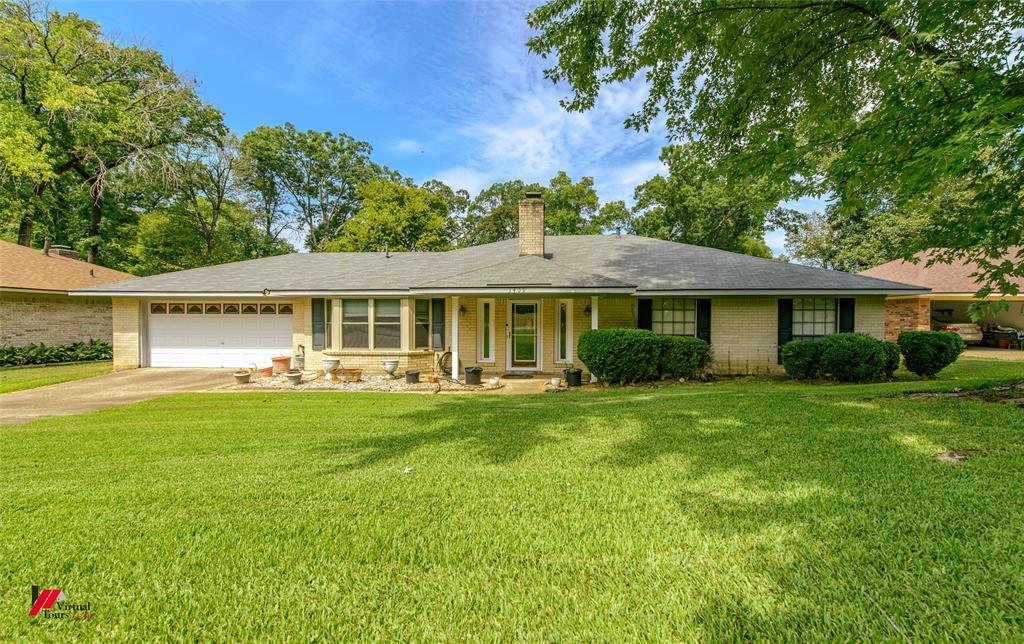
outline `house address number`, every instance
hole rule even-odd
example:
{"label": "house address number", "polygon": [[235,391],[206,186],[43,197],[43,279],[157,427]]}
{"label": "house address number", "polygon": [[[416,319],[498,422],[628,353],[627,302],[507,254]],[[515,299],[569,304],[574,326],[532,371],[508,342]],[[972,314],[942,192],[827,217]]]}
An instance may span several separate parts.
{"label": "house address number", "polygon": [[513,294],[519,294],[527,292],[525,287],[511,287],[508,289],[508,293]]}

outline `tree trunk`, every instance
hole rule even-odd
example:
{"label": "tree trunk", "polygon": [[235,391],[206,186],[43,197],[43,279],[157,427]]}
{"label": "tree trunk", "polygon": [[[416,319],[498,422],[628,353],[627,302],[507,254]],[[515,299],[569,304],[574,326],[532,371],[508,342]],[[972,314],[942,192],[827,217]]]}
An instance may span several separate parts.
{"label": "tree trunk", "polygon": [[34,221],[31,214],[25,214],[20,221],[18,235],[18,244],[25,246],[30,246],[34,229]]}

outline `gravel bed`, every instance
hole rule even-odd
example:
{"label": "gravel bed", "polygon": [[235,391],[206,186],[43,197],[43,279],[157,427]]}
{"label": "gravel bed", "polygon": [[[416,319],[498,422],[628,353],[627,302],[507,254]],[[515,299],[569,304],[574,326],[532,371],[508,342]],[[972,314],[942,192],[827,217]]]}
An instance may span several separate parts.
{"label": "gravel bed", "polygon": [[297,391],[311,390],[342,391],[410,392],[467,391],[492,391],[503,386],[500,382],[495,386],[485,382],[479,386],[466,385],[446,379],[441,379],[435,384],[429,383],[424,378],[417,384],[407,384],[403,378],[390,378],[386,376],[363,376],[359,382],[327,382],[322,375],[318,376],[311,373],[304,376],[302,384],[291,386],[283,376],[263,377],[254,378],[250,384],[240,385],[236,384],[233,388],[241,390],[264,389],[275,389]]}

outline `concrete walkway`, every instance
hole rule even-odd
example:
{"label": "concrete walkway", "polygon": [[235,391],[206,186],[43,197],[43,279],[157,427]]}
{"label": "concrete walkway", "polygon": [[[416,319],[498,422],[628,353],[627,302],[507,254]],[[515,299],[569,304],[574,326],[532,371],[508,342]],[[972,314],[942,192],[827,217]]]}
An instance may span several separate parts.
{"label": "concrete walkway", "polygon": [[960,356],[964,358],[985,359],[990,359],[1012,361],[1024,361],[1024,351],[1015,348],[1011,349],[1001,349],[993,347],[987,347],[971,346]]}
{"label": "concrete walkway", "polygon": [[164,369],[147,368],[124,371],[112,374],[19,391],[0,395],[0,424],[12,424],[28,422],[43,417],[76,414],[133,403],[169,394],[208,391],[233,384],[231,370],[215,369]]}

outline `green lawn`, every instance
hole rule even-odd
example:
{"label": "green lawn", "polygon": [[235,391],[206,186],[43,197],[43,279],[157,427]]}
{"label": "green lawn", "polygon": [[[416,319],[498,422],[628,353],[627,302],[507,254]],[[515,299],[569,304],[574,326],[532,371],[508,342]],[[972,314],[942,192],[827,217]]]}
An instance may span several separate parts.
{"label": "green lawn", "polygon": [[67,365],[30,367],[25,368],[0,370],[0,393],[6,393],[106,374],[112,371],[111,361]]}
{"label": "green lawn", "polygon": [[[395,639],[615,639],[1024,640],[1024,412],[1011,405],[948,399],[908,400],[900,391],[964,387],[1024,376],[1022,364],[964,360],[939,381],[866,385],[813,385],[763,381],[683,385],[653,389],[523,396],[266,393],[181,395],[85,415],[0,428],[0,558],[4,582],[0,602],[1,639],[119,638],[136,640]],[[80,623],[27,618],[30,584],[62,588],[72,601],[90,601],[95,619]],[[934,461],[932,453],[952,448],[985,450],[960,466]]]}

